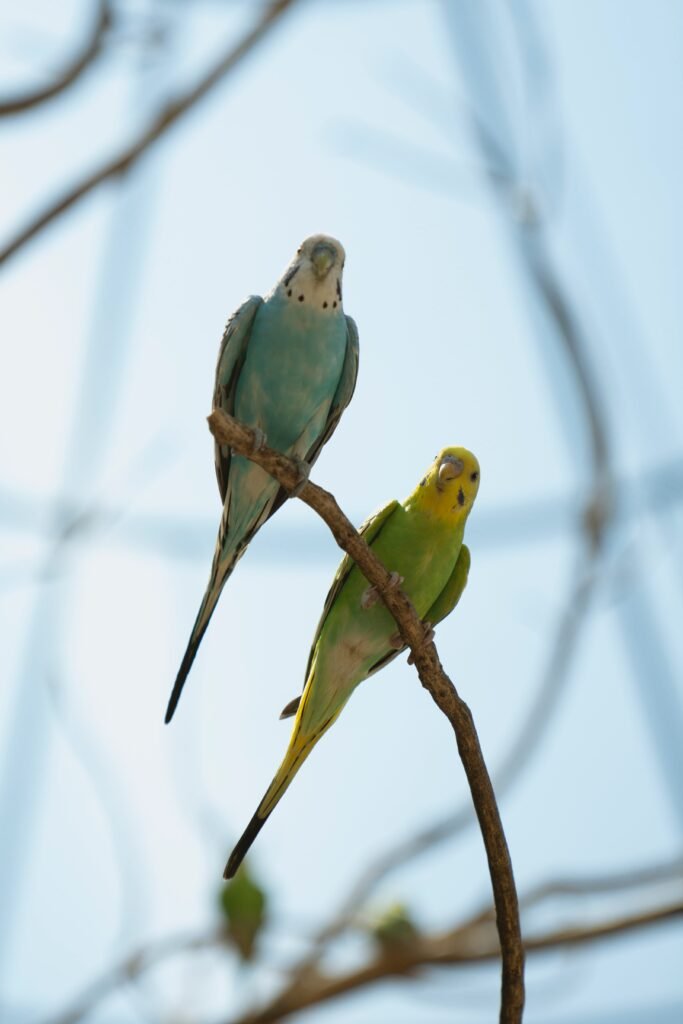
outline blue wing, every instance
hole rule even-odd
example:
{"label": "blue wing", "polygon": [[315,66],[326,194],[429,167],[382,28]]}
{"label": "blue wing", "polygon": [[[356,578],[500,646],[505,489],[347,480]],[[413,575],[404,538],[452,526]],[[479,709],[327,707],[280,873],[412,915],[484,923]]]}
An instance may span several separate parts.
{"label": "blue wing", "polygon": [[[245,358],[253,324],[256,315],[264,300],[259,296],[254,295],[249,297],[232,315],[227,322],[222,339],[217,362],[212,406],[233,415],[236,386]],[[222,503],[224,502],[228,483],[231,455],[230,446],[215,444],[214,450],[216,475]]]}
{"label": "blue wing", "polygon": [[[355,389],[359,363],[359,337],[357,327],[354,320],[350,316],[345,316],[347,331],[346,353],[339,382],[331,404],[327,419],[323,430],[305,456],[305,461],[311,466],[315,463],[322,449],[334,432],[344,411],[350,402]],[[276,496],[269,514],[270,517],[283,505],[290,495],[285,489],[281,488]]]}

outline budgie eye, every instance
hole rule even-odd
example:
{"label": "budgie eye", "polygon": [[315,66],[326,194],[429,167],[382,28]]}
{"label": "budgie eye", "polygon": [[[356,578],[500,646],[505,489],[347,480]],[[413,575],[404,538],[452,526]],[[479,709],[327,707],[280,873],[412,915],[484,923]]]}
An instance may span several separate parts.
{"label": "budgie eye", "polygon": [[470,475],[470,479],[473,483],[474,482],[478,479],[478,475],[479,475],[477,471],[473,471]]}

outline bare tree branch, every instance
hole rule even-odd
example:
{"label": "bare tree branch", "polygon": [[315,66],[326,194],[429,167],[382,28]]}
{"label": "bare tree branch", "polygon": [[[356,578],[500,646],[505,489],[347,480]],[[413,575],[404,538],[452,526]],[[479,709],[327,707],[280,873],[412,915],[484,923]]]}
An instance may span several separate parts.
{"label": "bare tree branch", "polygon": [[103,43],[107,33],[113,22],[113,15],[111,0],[98,0],[96,14],[91,28],[78,50],[50,83],[5,99],[0,98],[0,117],[16,115],[44,103],[70,87],[99,57],[103,51]]}
{"label": "bare tree branch", "polygon": [[[405,966],[404,956],[392,951],[345,975],[329,977],[314,969],[305,977],[290,977],[284,990],[265,1007],[240,1019],[234,1024],[263,1024],[280,1019],[296,1011],[397,974],[407,974],[420,967],[448,964],[462,966],[496,958],[500,950],[493,929],[494,908],[488,906],[442,934],[417,935],[417,945],[404,946],[402,953],[412,957],[411,966]],[[169,958],[223,945],[228,938],[220,926],[193,933],[177,933],[152,942],[128,955],[84,989],[66,1010],[46,1020],[43,1024],[76,1024],[112,992]],[[612,874],[552,879],[531,888],[520,900],[520,906],[528,907],[559,895],[599,895],[680,880],[683,873],[683,855],[673,859]],[[606,919],[601,922],[553,930],[526,940],[525,949],[531,953],[588,942],[662,922],[683,913],[683,902],[649,906],[632,915]],[[397,957],[404,966],[397,968]]]}
{"label": "bare tree branch", "polygon": [[[340,547],[352,557],[365,577],[377,590],[396,622],[403,640],[409,646],[422,684],[448,719],[454,731],[460,756],[467,776],[487,855],[496,909],[496,919],[502,955],[501,1024],[510,1024],[521,1020],[524,1001],[524,961],[517,896],[510,857],[494,793],[482,754],[471,712],[444,671],[433,642],[425,644],[423,625],[406,595],[391,585],[392,577],[345,516],[331,494],[309,482],[303,488],[299,497],[324,519]],[[300,474],[294,461],[269,448],[254,451],[256,436],[252,430],[217,409],[209,417],[210,428],[217,439],[258,464],[289,491],[299,484]]]}
{"label": "bare tree branch", "polygon": [[218,84],[262,40],[277,21],[293,4],[295,0],[272,0],[256,23],[237,44],[231,47],[193,87],[167,104],[137,138],[112,159],[108,160],[49,203],[9,240],[0,251],[0,265],[6,262],[61,215],[102,184],[129,171],[146,152],[178,121]]}
{"label": "bare tree branch", "polygon": [[[401,976],[412,976],[421,969],[440,966],[464,966],[496,959],[500,950],[492,929],[481,928],[478,933],[472,928],[465,930],[457,928],[448,932],[431,936],[419,936],[409,945],[381,952],[370,962],[357,969],[331,977],[316,972],[258,1011],[238,1017],[230,1024],[272,1024],[306,1008],[358,990],[383,979]],[[670,920],[683,916],[683,899],[628,915],[611,918],[591,925],[569,927],[527,938],[523,946],[527,953],[549,952],[569,946],[583,944]]]}

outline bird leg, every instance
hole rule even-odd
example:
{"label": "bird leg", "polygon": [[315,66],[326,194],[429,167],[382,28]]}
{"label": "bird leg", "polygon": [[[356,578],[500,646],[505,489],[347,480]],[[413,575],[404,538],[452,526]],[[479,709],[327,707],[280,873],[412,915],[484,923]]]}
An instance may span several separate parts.
{"label": "bird leg", "polygon": [[[432,624],[427,621],[422,622],[424,633],[422,642],[420,646],[425,646],[433,641],[435,634]],[[403,649],[406,645],[400,633],[397,632],[390,637],[389,642],[392,647],[399,651]],[[414,656],[411,652],[407,660],[410,665],[414,664]]]}
{"label": "bird leg", "polygon": [[292,498],[299,496],[309,479],[311,467],[308,463],[303,460],[297,458],[295,460],[299,474],[299,480],[289,492],[289,497]]}
{"label": "bird leg", "polygon": [[254,437],[253,438],[251,449],[253,453],[259,452],[266,446],[267,440],[266,434],[258,427],[252,428]]}
{"label": "bird leg", "polygon": [[[366,610],[371,609],[378,601],[381,595],[375,586],[370,586],[362,593],[360,603],[362,608]],[[396,572],[391,572],[389,581],[387,584],[387,589],[392,589],[404,582],[404,578]]]}

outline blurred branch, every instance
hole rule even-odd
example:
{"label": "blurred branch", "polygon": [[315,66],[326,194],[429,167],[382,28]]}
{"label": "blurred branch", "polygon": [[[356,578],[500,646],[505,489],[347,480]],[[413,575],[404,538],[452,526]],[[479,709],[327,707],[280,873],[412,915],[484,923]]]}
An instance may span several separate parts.
{"label": "blurred branch", "polygon": [[195,933],[185,932],[167,936],[149,944],[128,955],[110,970],[106,972],[86,989],[69,1008],[46,1020],[43,1024],[75,1024],[93,1010],[105,997],[125,984],[134,980],[160,962],[173,956],[222,945],[226,942],[226,934],[223,926]]}
{"label": "blurred branch", "polygon": [[392,176],[414,186],[426,189],[432,194],[436,189],[452,197],[455,187],[460,195],[475,194],[482,191],[481,177],[485,174],[497,174],[497,169],[448,159],[444,156],[379,127],[370,127],[354,122],[340,121],[337,126],[337,142],[340,150],[343,154],[385,171],[387,167],[392,167]]}
{"label": "blurred branch", "polygon": [[14,235],[0,250],[0,265],[13,256],[54,221],[100,185],[129,171],[148,150],[175,124],[231,72],[243,58],[249,54],[288,9],[293,5],[294,0],[273,0],[265,8],[257,22],[236,45],[232,45],[193,87],[164,106],[137,138],[112,159],[108,160],[49,203]]}
{"label": "blurred branch", "polygon": [[86,726],[69,700],[65,683],[54,670],[44,679],[54,719],[80,768],[84,782],[92,791],[106,826],[113,858],[117,871],[120,905],[118,931],[120,936],[126,939],[138,929],[144,913],[149,887],[148,880],[139,869],[137,880],[127,868],[129,864],[143,865],[144,859],[139,838],[142,833],[132,815],[131,803],[122,790],[116,773],[108,765],[105,745]]}
{"label": "blurred branch", "polygon": [[103,51],[103,43],[107,33],[113,22],[113,13],[111,0],[98,0],[96,14],[91,28],[78,50],[51,83],[8,98],[0,98],[0,117],[14,115],[40,105],[67,89],[98,59]]}
{"label": "blurred branch", "polygon": [[[403,592],[391,586],[391,576],[345,516],[331,494],[308,482],[301,491],[300,498],[324,519],[340,547],[352,557],[370,584],[375,586],[388,610],[394,618],[404,641],[409,646],[422,684],[451,724],[455,734],[459,753],[466,773],[486,850],[496,909],[496,920],[502,956],[501,1024],[520,1021],[524,1002],[523,954],[517,897],[509,853],[494,793],[482,754],[471,713],[442,667],[434,643],[424,643],[424,628],[411,603]],[[255,432],[218,409],[209,416],[210,429],[217,439],[264,468],[287,490],[292,490],[300,482],[300,473],[294,461],[266,447],[254,452]]]}
{"label": "blurred branch", "polygon": [[[493,907],[488,907],[444,933],[429,935],[416,932],[413,939],[399,950],[385,950],[362,967],[343,975],[329,977],[314,969],[303,977],[290,978],[285,988],[265,1007],[238,1019],[234,1024],[266,1024],[312,1005],[329,1000],[387,977],[411,973],[418,968],[445,964],[464,966],[497,958],[499,947],[493,927]],[[76,1024],[111,993],[168,958],[221,945],[228,941],[225,928],[208,928],[196,933],[180,933],[155,941],[127,956],[88,987],[68,1009],[49,1019],[43,1024]],[[683,874],[683,856],[615,874],[549,880],[529,890],[519,904],[528,907],[558,895],[599,895],[679,880]],[[683,900],[648,907],[632,914],[605,919],[597,923],[556,929],[525,940],[525,950],[532,953],[585,943],[659,923],[683,914]]]}
{"label": "blurred branch", "polygon": [[[647,888],[653,886],[683,881],[683,854],[679,855],[672,859],[619,872],[575,878],[570,877],[551,879],[528,890],[520,900],[520,908],[527,909],[551,898],[569,896],[602,896],[613,893],[622,893],[627,890]],[[460,928],[464,929],[475,926],[493,917],[493,908],[489,905],[468,919]]]}
{"label": "blurred branch", "polygon": [[[444,8],[459,68],[472,97],[472,123],[473,135],[488,173],[489,183],[512,239],[521,268],[538,301],[554,328],[554,333],[567,358],[587,429],[592,465],[591,492],[584,515],[585,535],[594,555],[602,547],[605,531],[613,516],[614,491],[610,460],[608,428],[587,340],[565,284],[553,261],[544,230],[545,224],[534,184],[527,185],[520,172],[517,148],[519,129],[499,68],[500,20],[494,21],[495,5],[481,3],[474,8],[446,4]],[[547,65],[538,38],[529,37],[520,60],[531,81],[538,80],[539,73],[547,74]],[[508,181],[492,170],[501,166],[510,168]],[[544,91],[545,99],[550,95],[550,86],[546,80]],[[536,101],[536,92],[532,87],[527,94]]]}
{"label": "blurred branch", "polygon": [[520,228],[520,254],[546,308],[555,323],[556,333],[572,368],[575,387],[582,400],[584,417],[588,430],[592,459],[592,480],[591,493],[584,515],[584,528],[591,551],[596,555],[603,545],[606,530],[613,516],[614,500],[614,484],[611,471],[607,425],[587,347],[571,303],[553,266],[548,250],[539,232],[535,213],[531,208]]}
{"label": "blurred branch", "polygon": [[[422,968],[441,966],[464,966],[488,961],[498,957],[499,947],[492,929],[481,925],[477,927],[457,928],[441,934],[417,936],[413,942],[398,948],[384,950],[367,964],[343,974],[329,976],[316,971],[283,992],[259,1011],[248,1013],[233,1020],[231,1024],[270,1024],[313,1005],[317,1005],[384,979],[413,975]],[[562,928],[527,938],[524,943],[525,953],[547,952],[593,942],[618,934],[622,934],[683,916],[683,898],[663,905],[648,908],[632,914],[612,917],[596,923]]]}
{"label": "blurred branch", "polygon": [[683,878],[683,855],[679,855],[670,860],[621,872],[596,876],[586,876],[578,879],[568,878],[560,878],[549,881],[534,888],[525,895],[523,903],[525,908],[549,897],[603,894],[622,891],[628,889],[639,888]]}
{"label": "blurred branch", "polygon": [[[61,498],[43,498],[0,484],[0,528],[25,533],[44,534],[52,530],[55,522],[78,524],[78,538],[84,541],[101,536],[120,526],[127,543],[140,546],[146,551],[161,551],[166,558],[190,559],[204,555],[215,524],[202,516],[159,515],[135,513],[124,501],[110,505],[103,499],[82,512],[78,503]],[[482,509],[468,529],[478,546],[505,547],[547,542],[563,534],[575,524],[585,506],[576,495],[569,494],[517,503],[502,503],[490,509]],[[646,511],[653,516],[665,515],[683,502],[683,458],[664,459],[660,464],[615,481],[614,521],[621,524],[643,514],[641,500],[646,502]],[[303,531],[275,526],[278,541],[270,545],[265,537],[259,550],[266,551],[269,559],[288,556],[292,552],[300,558],[305,540]]]}

